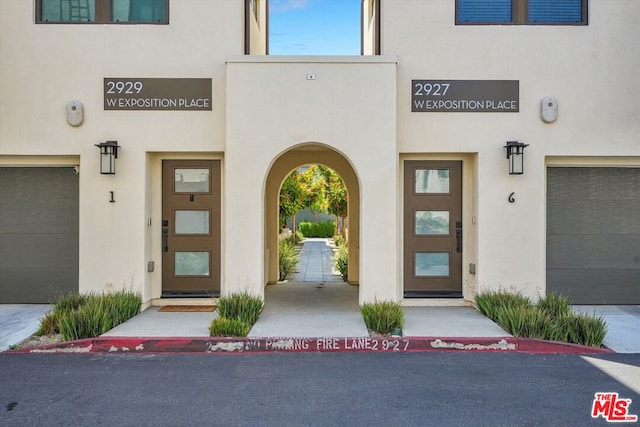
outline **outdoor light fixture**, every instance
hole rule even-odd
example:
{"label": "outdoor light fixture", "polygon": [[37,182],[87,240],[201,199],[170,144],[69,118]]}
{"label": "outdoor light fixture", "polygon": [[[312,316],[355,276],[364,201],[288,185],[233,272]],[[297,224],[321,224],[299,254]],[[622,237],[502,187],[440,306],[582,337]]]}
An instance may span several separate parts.
{"label": "outdoor light fixture", "polygon": [[115,174],[115,159],[117,159],[118,148],[120,148],[116,141],[108,141],[94,145],[100,149],[100,174]]}
{"label": "outdoor light fixture", "polygon": [[524,150],[529,144],[521,143],[517,141],[508,141],[504,147],[506,150],[506,156],[509,161],[509,174],[515,175],[523,174],[523,170]]}

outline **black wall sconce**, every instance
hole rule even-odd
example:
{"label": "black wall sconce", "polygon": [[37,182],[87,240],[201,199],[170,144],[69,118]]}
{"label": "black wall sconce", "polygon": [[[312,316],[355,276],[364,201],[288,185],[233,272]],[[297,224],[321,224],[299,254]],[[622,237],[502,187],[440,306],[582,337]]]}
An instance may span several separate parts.
{"label": "black wall sconce", "polygon": [[116,141],[108,141],[94,145],[100,149],[100,174],[115,174],[115,159],[117,159],[118,149],[120,147]]}
{"label": "black wall sconce", "polygon": [[517,141],[508,141],[504,147],[506,150],[506,157],[509,162],[509,174],[516,175],[523,174],[524,150],[530,144],[521,143]]}

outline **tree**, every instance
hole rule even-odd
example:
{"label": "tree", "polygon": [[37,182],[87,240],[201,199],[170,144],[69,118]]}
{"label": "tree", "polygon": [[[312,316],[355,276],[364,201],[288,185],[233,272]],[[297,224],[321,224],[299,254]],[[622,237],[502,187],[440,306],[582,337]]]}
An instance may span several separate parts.
{"label": "tree", "polygon": [[[348,207],[348,193],[345,185],[340,175],[330,168],[320,165],[313,165],[301,174],[296,170],[292,171],[284,180],[280,193],[280,204],[279,215],[281,224],[285,224],[289,218],[293,218],[293,232],[296,228],[295,214],[303,208],[309,208],[314,214],[314,218],[317,223],[317,212],[326,212],[336,216],[335,227],[335,235],[339,233],[347,240],[346,230]],[[338,217],[342,217],[342,228],[340,231]]]}
{"label": "tree", "polygon": [[294,169],[285,179],[280,190],[279,203],[279,214],[280,224],[284,225],[290,217],[293,217],[293,230],[295,233],[295,215],[303,206],[306,194],[305,189],[300,178],[300,174]]}
{"label": "tree", "polygon": [[318,165],[313,165],[300,174],[302,183],[306,191],[306,195],[303,207],[311,210],[314,216],[314,222],[318,222],[317,214],[321,212],[327,212],[327,204],[325,191],[326,185],[324,177]]}
{"label": "tree", "polygon": [[335,171],[329,168],[319,165],[318,167],[324,177],[325,183],[325,192],[327,204],[327,209],[328,213],[335,215],[336,219],[335,234],[337,235],[339,231],[337,216],[342,217],[342,229],[340,230],[341,234],[345,239],[347,238],[345,225],[347,220],[348,206],[348,193],[343,180]]}

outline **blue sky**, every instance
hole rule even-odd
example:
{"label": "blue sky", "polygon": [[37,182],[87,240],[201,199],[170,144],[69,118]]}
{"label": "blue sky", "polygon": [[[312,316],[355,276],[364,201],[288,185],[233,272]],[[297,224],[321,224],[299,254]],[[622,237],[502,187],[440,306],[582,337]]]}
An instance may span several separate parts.
{"label": "blue sky", "polygon": [[269,0],[269,54],[274,55],[360,55],[360,8],[361,0]]}

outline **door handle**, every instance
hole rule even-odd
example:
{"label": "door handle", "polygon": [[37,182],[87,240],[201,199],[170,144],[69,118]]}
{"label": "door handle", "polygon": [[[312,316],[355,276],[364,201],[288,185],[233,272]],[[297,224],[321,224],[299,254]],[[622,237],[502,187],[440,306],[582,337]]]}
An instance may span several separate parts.
{"label": "door handle", "polygon": [[168,228],[163,228],[162,233],[162,242],[163,252],[168,252]]}
{"label": "door handle", "polygon": [[457,221],[456,226],[456,241],[457,245],[456,247],[457,253],[462,253],[462,223]]}

